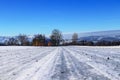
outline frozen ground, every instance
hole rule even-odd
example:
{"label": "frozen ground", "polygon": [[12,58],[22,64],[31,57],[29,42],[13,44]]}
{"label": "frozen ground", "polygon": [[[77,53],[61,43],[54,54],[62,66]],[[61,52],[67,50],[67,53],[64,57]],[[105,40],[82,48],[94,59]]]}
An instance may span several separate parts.
{"label": "frozen ground", "polygon": [[79,47],[75,46],[63,47],[18,47],[14,46],[16,47],[0,47],[0,80],[120,80],[120,47]]}

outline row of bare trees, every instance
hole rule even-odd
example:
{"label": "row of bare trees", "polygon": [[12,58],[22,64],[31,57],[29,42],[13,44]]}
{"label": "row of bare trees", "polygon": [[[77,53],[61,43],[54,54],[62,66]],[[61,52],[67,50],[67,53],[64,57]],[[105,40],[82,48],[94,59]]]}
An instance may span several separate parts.
{"label": "row of bare trees", "polygon": [[27,36],[23,34],[17,35],[19,36],[9,38],[9,40],[7,40],[1,45],[11,46],[9,45],[13,45],[17,46],[15,45],[20,46],[48,46],[46,45],[53,46],[59,46],[60,44],[61,39],[62,41],[62,35],[61,31],[57,30],[59,29],[54,29],[51,34],[49,39],[44,36],[46,35],[39,34],[35,35],[34,38],[33,37],[31,41],[28,37],[29,36]]}
{"label": "row of bare trees", "polygon": [[10,45],[19,45],[23,46],[30,45],[30,43],[27,36],[25,35],[19,34],[21,35],[14,37],[8,39],[10,40],[5,40],[4,45],[7,45],[5,46]]}

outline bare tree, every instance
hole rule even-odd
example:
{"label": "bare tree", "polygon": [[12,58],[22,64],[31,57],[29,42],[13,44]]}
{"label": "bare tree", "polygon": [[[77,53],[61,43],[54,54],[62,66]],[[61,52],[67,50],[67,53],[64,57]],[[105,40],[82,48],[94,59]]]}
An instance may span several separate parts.
{"label": "bare tree", "polygon": [[72,42],[76,43],[78,39],[78,34],[76,33],[75,32],[72,36]]}
{"label": "bare tree", "polygon": [[5,45],[18,45],[18,40],[15,38],[14,37],[10,38],[10,39],[5,41]]}
{"label": "bare tree", "polygon": [[52,44],[55,46],[61,45],[60,44],[61,39],[62,41],[62,35],[61,31],[57,30],[59,29],[54,29],[52,32],[51,36],[50,36]]}
{"label": "bare tree", "polygon": [[21,35],[21,33],[18,37],[19,44],[23,46],[27,45],[29,41],[28,42],[28,37],[25,35]]}

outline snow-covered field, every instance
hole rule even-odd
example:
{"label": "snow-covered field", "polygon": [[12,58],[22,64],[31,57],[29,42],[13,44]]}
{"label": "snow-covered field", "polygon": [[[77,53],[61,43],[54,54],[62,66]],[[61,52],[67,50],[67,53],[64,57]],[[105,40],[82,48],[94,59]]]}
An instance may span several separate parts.
{"label": "snow-covered field", "polygon": [[13,47],[0,47],[0,80],[120,80],[120,47],[80,47],[76,46],[62,47],[19,47],[15,46]]}

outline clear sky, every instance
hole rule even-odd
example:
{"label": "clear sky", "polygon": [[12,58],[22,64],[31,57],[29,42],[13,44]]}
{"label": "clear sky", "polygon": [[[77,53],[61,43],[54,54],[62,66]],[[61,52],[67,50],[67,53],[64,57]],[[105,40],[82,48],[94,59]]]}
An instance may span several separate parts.
{"label": "clear sky", "polygon": [[68,33],[79,32],[77,33],[86,32],[96,31],[109,30],[120,30],[120,0],[0,0],[0,35],[6,35],[8,36],[13,35],[17,35],[20,33],[24,34],[31,35],[39,33],[46,34],[46,35],[50,34],[53,29],[58,29],[62,31],[64,33]]}

